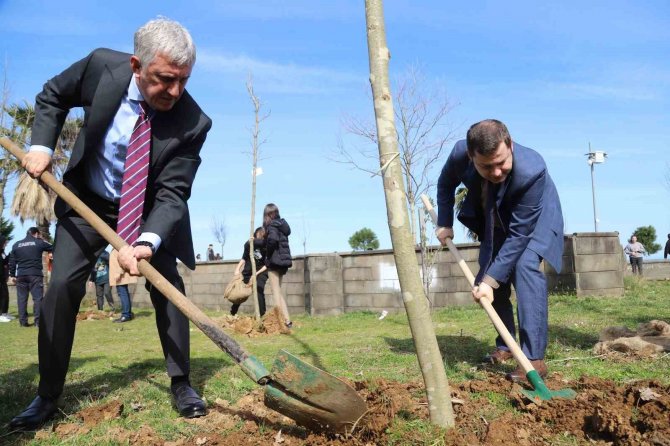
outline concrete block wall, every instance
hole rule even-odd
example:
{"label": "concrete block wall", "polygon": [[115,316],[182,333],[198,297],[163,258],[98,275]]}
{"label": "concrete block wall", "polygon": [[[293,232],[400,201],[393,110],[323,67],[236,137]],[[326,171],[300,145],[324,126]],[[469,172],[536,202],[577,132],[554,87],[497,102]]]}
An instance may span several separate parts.
{"label": "concrete block wall", "polygon": [[[647,260],[646,257],[643,261],[643,277],[650,280],[670,280],[670,261],[658,259],[652,260]],[[628,276],[632,275],[632,269],[627,256],[624,260],[625,267],[623,275]]]}
{"label": "concrete block wall", "polygon": [[623,296],[624,290],[623,280],[624,262],[623,251],[617,232],[599,232],[597,233],[576,233],[571,236],[573,259],[573,272],[575,279],[575,289],[578,296],[589,295]]}
{"label": "concrete block wall", "polygon": [[[315,254],[294,257],[292,267],[284,277],[282,286],[291,314],[332,315],[364,310],[398,312],[404,311],[393,253],[390,249],[364,252]],[[623,276],[627,266],[617,233],[578,233],[564,237],[565,249],[561,274],[557,274],[549,265],[545,264],[549,290],[553,292],[574,291],[578,295],[623,295]],[[199,263],[193,272],[180,264],[178,268],[183,278],[187,296],[200,308],[227,312],[232,304],[223,298],[224,289],[233,276],[238,260]],[[469,285],[449,252],[443,248],[436,252],[430,273],[431,289],[429,297],[433,308],[472,303]],[[137,284],[130,286],[134,306],[138,308],[152,306],[148,294],[144,287],[144,279],[140,278]],[[478,270],[477,258],[479,251],[479,243],[459,244],[459,251],[475,274]],[[646,262],[645,275],[661,278],[670,278],[670,262]],[[268,281],[265,292],[267,307],[271,309],[274,305],[271,286]],[[249,300],[239,309],[243,313],[253,313],[253,303]],[[417,264],[421,254],[417,251]]]}

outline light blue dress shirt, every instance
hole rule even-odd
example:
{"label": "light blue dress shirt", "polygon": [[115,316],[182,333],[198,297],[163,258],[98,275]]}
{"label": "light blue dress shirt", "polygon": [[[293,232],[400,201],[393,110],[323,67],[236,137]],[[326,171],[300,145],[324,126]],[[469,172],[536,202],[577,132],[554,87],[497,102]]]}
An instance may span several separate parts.
{"label": "light blue dress shirt", "polygon": [[[87,169],[85,169],[85,179],[87,187],[97,195],[108,200],[116,203],[120,201],[124,168],[128,142],[141,111],[140,103],[144,99],[138,87],[134,76],[132,76],[126,93],[122,99],[116,114],[106,133],[102,142],[87,160]],[[147,241],[153,244],[156,250],[161,245],[161,239],[156,233],[143,232],[137,241]],[[41,151],[53,156],[53,149],[39,145],[32,145],[29,151]]]}

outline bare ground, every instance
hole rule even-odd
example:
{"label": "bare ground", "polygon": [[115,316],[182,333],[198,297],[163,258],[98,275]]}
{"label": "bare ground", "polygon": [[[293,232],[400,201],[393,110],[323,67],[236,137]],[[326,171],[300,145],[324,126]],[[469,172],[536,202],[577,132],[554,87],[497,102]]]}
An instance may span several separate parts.
{"label": "bare ground", "polygon": [[[540,403],[530,402],[519,393],[520,386],[506,381],[498,374],[487,373],[486,379],[467,381],[452,388],[456,426],[450,431],[436,431],[428,437],[418,429],[388,429],[397,421],[427,420],[429,416],[422,383],[401,383],[382,380],[367,383],[357,382],[352,384],[367,403],[369,410],[349,437],[310,432],[296,425],[289,419],[265,407],[261,388],[232,403],[219,399],[209,405],[209,413],[204,417],[188,421],[196,427],[196,433],[188,438],[165,440],[148,426],[133,432],[116,427],[109,430],[102,440],[137,445],[269,445],[278,446],[301,445],[339,445],[424,444],[428,441],[441,439],[444,445],[547,445],[559,443],[560,439],[572,437],[572,441],[562,444],[623,445],[670,445],[670,387],[654,381],[643,381],[619,385],[609,381],[587,377],[575,382],[566,382],[556,373],[545,382],[550,389],[572,388],[578,393],[575,399],[554,399]],[[62,441],[86,433],[97,424],[123,415],[124,407],[117,400],[102,405],[90,407],[77,413],[74,418],[78,422],[62,422],[51,426]],[[491,394],[510,402],[516,409],[515,413],[492,404]],[[38,432],[36,438],[44,436],[47,432]]]}

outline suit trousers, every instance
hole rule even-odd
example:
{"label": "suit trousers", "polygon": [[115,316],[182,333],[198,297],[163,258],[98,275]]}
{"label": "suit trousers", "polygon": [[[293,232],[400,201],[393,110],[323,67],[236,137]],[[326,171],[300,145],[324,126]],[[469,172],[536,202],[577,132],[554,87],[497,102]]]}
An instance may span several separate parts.
{"label": "suit trousers", "polygon": [[[86,282],[96,260],[108,244],[93,228],[71,209],[58,220],[53,253],[53,269],[49,286],[42,303],[38,340],[40,381],[38,391],[39,397],[56,398],[62,393],[70,361],[77,314],[86,290]],[[188,319],[158,291],[148,286],[156,315],[156,322],[169,376],[180,376],[189,374],[190,339]],[[175,257],[160,248],[150,263],[183,293],[184,287],[177,270]],[[85,194],[80,198],[113,229],[116,225],[118,206],[111,202]]]}
{"label": "suit trousers", "polygon": [[[522,254],[512,272],[511,283],[501,283],[498,289],[494,290],[494,300],[492,305],[495,310],[512,336],[516,339],[516,332],[513,307],[510,299],[511,293],[511,285],[513,285],[516,293],[519,342],[521,348],[529,360],[539,360],[544,358],[548,340],[548,295],[545,275],[540,269],[542,258],[532,250],[526,249]],[[504,342],[499,335],[496,339],[496,346],[500,348],[507,348]]]}

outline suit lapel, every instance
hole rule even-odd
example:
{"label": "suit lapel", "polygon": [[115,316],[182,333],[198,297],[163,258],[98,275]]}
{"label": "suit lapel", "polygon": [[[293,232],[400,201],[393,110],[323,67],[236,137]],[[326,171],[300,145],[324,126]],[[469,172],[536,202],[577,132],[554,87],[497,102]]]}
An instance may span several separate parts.
{"label": "suit lapel", "polygon": [[[515,150],[512,154],[513,158],[513,162],[512,169],[510,173],[502,184],[499,186],[496,197],[496,202],[497,208],[500,208],[504,196],[508,187],[512,180],[514,173],[514,171],[517,165],[515,154],[519,151]],[[515,145],[513,142],[513,148]]]}
{"label": "suit lapel", "polygon": [[118,109],[120,103],[127,90],[132,74],[130,64],[127,62],[117,66],[111,66],[107,65],[96,91],[91,107],[90,115],[87,126],[87,141],[95,142],[99,142],[103,140],[104,136]]}
{"label": "suit lapel", "polygon": [[174,138],[170,135],[179,134],[175,132],[175,126],[179,125],[169,118],[169,113],[163,113],[157,112],[155,116],[152,120],[152,136],[151,159],[151,165],[156,165],[161,155],[164,151],[170,141]]}
{"label": "suit lapel", "polygon": [[177,140],[173,135],[178,135],[183,133],[184,119],[182,119],[184,111],[182,104],[183,98],[174,105],[173,109],[167,112],[157,112],[152,121],[152,137],[151,160],[151,165],[156,165],[170,143]]}

